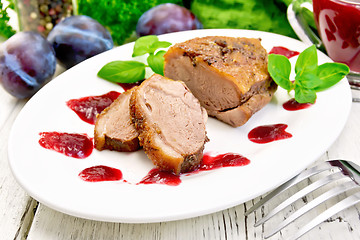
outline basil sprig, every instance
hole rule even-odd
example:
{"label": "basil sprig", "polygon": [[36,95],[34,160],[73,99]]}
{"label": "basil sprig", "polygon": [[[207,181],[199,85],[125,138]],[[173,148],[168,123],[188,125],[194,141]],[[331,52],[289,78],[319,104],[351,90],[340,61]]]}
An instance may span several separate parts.
{"label": "basil sprig", "polygon": [[164,59],[163,57],[166,51],[162,50],[156,51],[161,48],[165,48],[170,47],[171,43],[164,41],[159,41],[157,36],[153,35],[148,36],[140,37],[135,42],[132,57],[142,56],[143,55],[148,54],[147,60],[148,66],[144,63],[137,61],[132,60],[126,61],[113,61],[108,63],[102,67],[98,73],[99,77],[112,82],[121,83],[134,83],[145,79],[146,67],[150,67],[152,71],[160,75],[164,75]]}
{"label": "basil sprig", "polygon": [[290,81],[291,64],[288,58],[282,55],[272,54],[268,55],[268,70],[270,75],[277,84],[289,92],[293,90],[295,91],[295,100],[300,103],[314,103],[316,99],[316,92],[322,91],[336,84],[348,74],[350,70],[347,65],[340,63],[325,63],[318,66],[318,62],[317,51],[315,45],[312,45],[299,54],[298,58],[295,65],[295,81]]}

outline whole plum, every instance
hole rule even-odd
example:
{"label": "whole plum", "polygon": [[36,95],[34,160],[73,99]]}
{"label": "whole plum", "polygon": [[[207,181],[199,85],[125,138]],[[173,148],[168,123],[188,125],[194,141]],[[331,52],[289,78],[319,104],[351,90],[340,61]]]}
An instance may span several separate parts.
{"label": "whole plum", "polygon": [[154,7],[144,13],[139,19],[136,28],[136,32],[138,36],[153,35],[157,35],[174,32],[189,30],[200,29],[202,28],[202,24],[191,11],[181,6],[175,4],[169,3],[165,3]]}
{"label": "whole plum", "polygon": [[3,43],[0,47],[0,81],[6,91],[7,91],[12,95],[18,98],[22,99],[31,97],[36,92],[54,75],[56,67],[56,59],[54,51],[51,45],[47,41],[46,39],[39,34],[34,32],[19,32],[14,35]]}
{"label": "whole plum", "polygon": [[109,31],[105,28],[97,21],[87,16],[79,16],[71,16],[66,18],[57,24],[48,35],[47,39],[52,44],[56,54],[56,57],[61,65],[62,65],[66,68],[70,68],[86,59],[113,48],[113,41]]}

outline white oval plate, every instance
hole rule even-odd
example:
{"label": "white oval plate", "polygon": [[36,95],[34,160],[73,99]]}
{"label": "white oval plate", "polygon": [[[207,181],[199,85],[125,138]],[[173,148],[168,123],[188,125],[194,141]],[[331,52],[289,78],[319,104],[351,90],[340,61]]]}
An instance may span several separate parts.
{"label": "white oval plate", "polygon": [[[182,183],[178,186],[170,186],[157,184],[143,185],[136,185],[154,166],[142,151],[127,153],[94,150],[87,159],[74,159],[41,147],[38,143],[40,132],[51,131],[74,133],[86,133],[92,137],[94,126],[84,122],[64,104],[68,100],[87,96],[100,95],[112,90],[123,92],[122,87],[98,78],[97,73],[103,65],[111,61],[131,59],[133,42],[116,48],[85,61],[63,73],[48,84],[29,100],[15,121],[10,135],[8,149],[10,166],[17,181],[32,197],[51,208],[71,215],[89,219],[116,222],[141,223],[176,220],[208,214],[231,207],[252,199],[276,187],[296,174],[316,160],[326,151],[339,135],[345,124],[351,107],[351,92],[346,79],[326,91],[319,93],[316,104],[307,109],[293,112],[284,110],[282,104],[292,97],[279,88],[273,100],[264,108],[257,113],[242,127],[234,128],[214,119],[210,118],[207,125],[207,130],[210,141],[206,144],[205,151],[222,153],[231,152],[239,153],[251,160],[249,166],[224,168],[181,177]],[[159,39],[175,43],[196,37],[208,35],[261,38],[263,45],[269,52],[273,46],[283,46],[292,50],[303,51],[306,47],[302,42],[283,36],[270,33],[256,31],[224,29],[226,30],[198,30],[161,35]],[[257,144],[249,141],[246,134],[258,125],[288,123],[287,131],[293,134],[292,138],[265,144]],[[79,179],[78,173],[89,166],[104,165],[120,169],[128,183],[122,181],[89,183]],[[318,52],[319,63],[332,62],[326,55]],[[291,58],[292,65],[297,58]]]}

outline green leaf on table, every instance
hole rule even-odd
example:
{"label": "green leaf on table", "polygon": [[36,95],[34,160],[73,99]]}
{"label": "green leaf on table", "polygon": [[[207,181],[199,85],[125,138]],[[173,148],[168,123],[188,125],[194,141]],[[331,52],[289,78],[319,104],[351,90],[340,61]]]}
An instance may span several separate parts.
{"label": "green leaf on table", "polygon": [[316,87],[315,90],[318,91],[322,91],[334,85],[346,76],[349,72],[349,68],[347,65],[340,63],[325,63],[321,65],[320,65],[317,70],[317,75],[321,80],[321,84]]}
{"label": "green leaf on table", "polygon": [[291,64],[289,60],[285,56],[281,55],[274,54],[270,54],[268,57],[268,70],[270,75],[275,82],[281,87],[289,91],[293,88],[293,84],[290,80]]}
{"label": "green leaf on table", "polygon": [[113,61],[103,66],[98,73],[99,77],[112,82],[123,83],[134,83],[138,81],[143,80],[145,77],[145,69],[147,65],[143,63],[136,61]]}
{"label": "green leaf on table", "polygon": [[166,51],[161,50],[163,51],[158,51],[155,55],[151,54],[147,59],[149,66],[152,70],[153,71],[158,74],[163,75],[164,75],[164,57],[163,57],[166,52]]}
{"label": "green leaf on table", "polygon": [[295,71],[296,75],[300,75],[300,76],[306,72],[311,72],[316,70],[318,65],[318,61],[317,52],[315,45],[312,45],[299,54],[298,58],[295,65]]}

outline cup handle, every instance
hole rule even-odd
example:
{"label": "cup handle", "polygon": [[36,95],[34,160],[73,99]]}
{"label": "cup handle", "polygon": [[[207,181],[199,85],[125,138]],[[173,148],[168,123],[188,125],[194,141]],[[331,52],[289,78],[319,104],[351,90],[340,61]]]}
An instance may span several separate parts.
{"label": "cup handle", "polygon": [[287,13],[287,17],[290,24],[294,31],[301,41],[303,41],[305,44],[312,45],[314,44],[318,49],[323,49],[323,45],[322,42],[315,31],[312,29],[308,21],[306,20],[305,11],[309,11],[312,15],[313,13],[313,8],[312,3],[308,2],[304,2],[300,3],[296,0],[295,0],[288,6]]}

